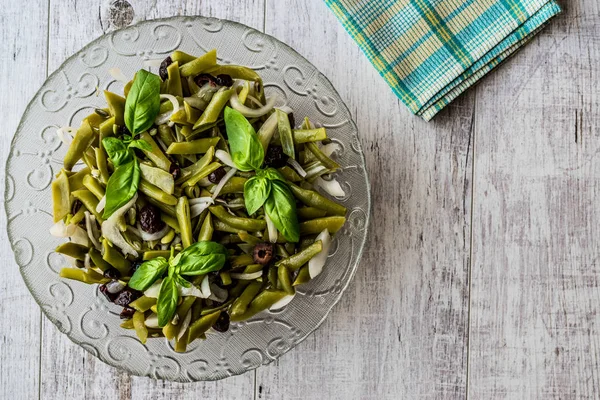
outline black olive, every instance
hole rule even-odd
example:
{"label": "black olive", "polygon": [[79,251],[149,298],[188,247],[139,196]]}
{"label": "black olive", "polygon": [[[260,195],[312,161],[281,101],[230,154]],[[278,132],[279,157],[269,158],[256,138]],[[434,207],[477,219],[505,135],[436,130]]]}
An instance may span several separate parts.
{"label": "black olive", "polygon": [[99,290],[106,298],[109,302],[113,302],[116,297],[116,294],[113,294],[109,292],[107,287],[106,284],[104,284],[99,286]]}
{"label": "black olive", "polygon": [[283,147],[279,146],[270,145],[268,148],[264,158],[264,167],[279,168],[285,166],[289,157],[283,152]]}
{"label": "black olive", "polygon": [[270,262],[273,257],[274,251],[273,244],[269,243],[259,243],[254,246],[253,252],[253,259],[255,263],[259,264],[266,265]]}
{"label": "black olive", "polygon": [[80,209],[82,205],[82,202],[79,200],[77,199],[73,202],[71,210],[72,215],[75,215]]}
{"label": "black olive", "polygon": [[213,326],[213,330],[214,329],[219,332],[226,332],[229,328],[230,323],[230,319],[228,313],[226,312],[222,312],[217,320]]}
{"label": "black olive", "polygon": [[173,62],[172,58],[170,56],[166,58],[165,58],[161,64],[159,70],[159,74],[162,80],[165,81],[168,77],[168,73],[167,69]]}
{"label": "black olive", "polygon": [[175,180],[176,180],[180,177],[181,173],[181,169],[177,163],[173,161],[171,163],[169,172],[170,172]]}
{"label": "black olive", "polygon": [[226,170],[222,167],[220,167],[208,175],[208,179],[211,183],[216,184],[220,182],[222,178],[226,175]]}
{"label": "black olive", "polygon": [[121,273],[115,268],[113,267],[111,267],[104,271],[103,276],[107,278],[116,279],[120,278],[121,277]]}
{"label": "black olive", "polygon": [[131,319],[133,316],[135,312],[136,311],[132,308],[128,307],[124,307],[121,313],[120,314],[120,318],[123,319]]}
{"label": "black olive", "polygon": [[195,77],[194,78],[194,82],[200,87],[204,86],[206,83],[210,83],[213,87],[218,85],[217,80],[215,77],[209,74],[203,73],[204,74],[200,74]]}
{"label": "black olive", "polygon": [[150,204],[148,204],[141,209],[139,217],[140,225],[142,230],[148,233],[155,233],[159,231],[164,228],[165,224],[162,220],[160,212],[158,208]]}
{"label": "black olive", "polygon": [[113,302],[118,305],[124,307],[126,306],[136,299],[141,296],[141,292],[128,288],[126,288],[119,292]]}
{"label": "black olive", "polygon": [[223,86],[229,87],[233,85],[233,80],[230,75],[224,74],[220,74],[216,76],[216,81],[218,85]]}

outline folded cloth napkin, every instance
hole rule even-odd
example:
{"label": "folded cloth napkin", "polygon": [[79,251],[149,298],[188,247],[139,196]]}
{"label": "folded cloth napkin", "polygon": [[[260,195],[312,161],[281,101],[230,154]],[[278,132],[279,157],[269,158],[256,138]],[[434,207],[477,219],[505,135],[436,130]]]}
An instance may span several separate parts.
{"label": "folded cloth napkin", "polygon": [[324,0],[400,99],[416,114],[429,120],[460,94],[528,42],[550,19],[561,11],[555,0]]}

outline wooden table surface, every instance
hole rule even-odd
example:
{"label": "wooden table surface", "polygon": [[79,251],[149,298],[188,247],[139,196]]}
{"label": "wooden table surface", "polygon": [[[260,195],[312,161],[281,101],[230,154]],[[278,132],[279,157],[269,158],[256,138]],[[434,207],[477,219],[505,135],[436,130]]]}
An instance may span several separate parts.
{"label": "wooden table surface", "polygon": [[[175,15],[206,15],[239,21],[274,36],[295,48],[332,80],[358,124],[372,184],[373,217],[366,251],[353,283],[320,329],[275,363],[246,374],[217,382],[181,384],[129,376],[99,361],[66,338],[41,313],[21,279],[4,231],[5,217],[2,211],[0,302],[0,399],[428,399],[497,398],[576,399],[600,398],[600,289],[600,210],[597,196],[600,191],[600,110],[598,106],[600,77],[600,5],[594,0],[560,1],[565,11],[517,55],[461,97],[429,124],[411,115],[390,90],[321,0],[131,0],[135,21]],[[0,106],[4,122],[0,137],[0,154],[5,158],[23,109],[48,75],[77,50],[123,21],[111,19],[110,0],[30,0],[4,1],[0,10]]]}

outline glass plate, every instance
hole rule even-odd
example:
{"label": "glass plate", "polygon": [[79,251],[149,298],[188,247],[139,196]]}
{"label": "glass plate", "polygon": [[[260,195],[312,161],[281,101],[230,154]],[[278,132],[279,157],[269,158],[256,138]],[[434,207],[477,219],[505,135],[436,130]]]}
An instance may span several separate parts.
{"label": "glass plate", "polygon": [[[296,345],[319,326],[340,298],[354,274],[365,244],[370,211],[370,192],[363,154],[350,113],[327,78],[294,50],[270,36],[238,23],[205,17],[178,17],[145,22],[102,36],[71,57],[49,77],[29,105],[14,136],[6,168],[6,206],[8,236],[25,283],[47,317],[73,341],[105,362],[136,375],[183,382],[220,379],[242,373],[273,361]],[[105,102],[99,91],[106,89],[122,93],[122,85],[107,72],[112,67],[119,67],[127,77],[143,66],[144,60],[163,59],[176,48],[198,55],[213,48],[218,49],[220,63],[245,65],[257,70],[263,78],[268,96],[276,94],[293,109],[297,120],[306,116],[326,127],[331,138],[340,145],[338,160],[345,169],[337,176],[347,195],[339,199],[348,209],[348,222],[335,238],[327,264],[321,274],[307,284],[299,287],[293,301],[278,312],[263,312],[244,322],[232,324],[230,330],[223,334],[209,334],[206,341],[195,340],[184,354],[176,353],[165,338],[149,339],[145,346],[139,342],[133,331],[120,328],[119,308],[107,302],[95,286],[59,278],[58,272],[66,263],[53,249],[65,239],[53,238],[49,233],[52,222],[50,185],[54,175],[60,170],[66,148],[56,136],[57,126],[78,126],[83,118]]]}

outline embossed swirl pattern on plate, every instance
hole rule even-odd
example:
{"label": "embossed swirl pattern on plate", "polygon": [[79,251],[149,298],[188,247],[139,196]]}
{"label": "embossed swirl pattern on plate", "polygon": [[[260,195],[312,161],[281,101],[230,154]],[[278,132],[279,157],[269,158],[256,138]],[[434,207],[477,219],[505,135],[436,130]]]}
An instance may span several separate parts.
{"label": "embossed swirl pattern on plate", "polygon": [[[32,294],[50,320],[64,333],[86,350],[108,363],[138,375],[184,382],[219,379],[242,373],[273,361],[292,348],[320,325],[353,276],[365,241],[370,209],[370,197],[363,157],[355,126],[347,109],[329,82],[307,61],[286,45],[269,36],[240,24],[211,18],[177,17],[171,19],[148,21],[101,37],[72,57],[48,79],[28,107],[14,140],[6,171],[5,196],[9,238],[23,277]],[[268,94],[279,96],[278,105],[289,104],[297,116],[306,116],[328,128],[329,134],[339,147],[335,154],[345,169],[336,176],[348,195],[340,199],[349,209],[347,224],[334,241],[328,263],[321,275],[299,289],[296,298],[280,311],[260,313],[249,321],[233,324],[226,334],[209,334],[207,340],[193,342],[185,353],[177,353],[165,339],[149,339],[144,346],[132,331],[121,329],[117,309],[98,295],[97,288],[77,282],[59,279],[58,272],[66,261],[52,250],[59,243],[46,232],[52,223],[50,185],[52,178],[60,168],[66,149],[55,136],[56,128],[66,125],[77,126],[88,112],[102,104],[102,98],[95,95],[98,88],[122,89],[106,71],[117,65],[126,73],[131,73],[142,66],[143,60],[160,58],[178,48],[191,54],[218,47],[221,62],[248,65],[260,71]],[[229,43],[240,43],[240,46],[225,46]]]}

